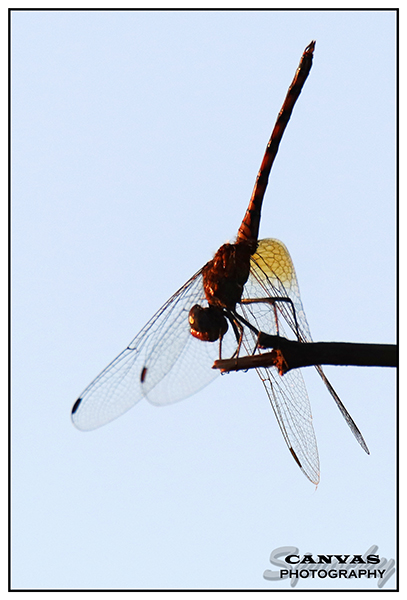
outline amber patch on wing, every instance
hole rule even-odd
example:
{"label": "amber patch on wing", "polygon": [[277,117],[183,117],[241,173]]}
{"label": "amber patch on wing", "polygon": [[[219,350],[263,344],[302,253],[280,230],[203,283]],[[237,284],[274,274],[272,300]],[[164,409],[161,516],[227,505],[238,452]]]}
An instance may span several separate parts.
{"label": "amber patch on wing", "polygon": [[252,269],[255,273],[261,270],[270,278],[277,277],[283,284],[291,282],[295,274],[294,267],[289,252],[283,243],[274,239],[265,239],[259,241],[258,247],[256,252],[252,257],[255,264],[252,263]]}

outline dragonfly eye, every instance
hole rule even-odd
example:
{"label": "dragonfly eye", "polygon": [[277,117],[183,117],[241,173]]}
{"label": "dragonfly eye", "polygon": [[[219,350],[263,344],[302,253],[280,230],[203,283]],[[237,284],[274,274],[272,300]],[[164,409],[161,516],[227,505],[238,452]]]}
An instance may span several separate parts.
{"label": "dragonfly eye", "polygon": [[190,325],[190,333],[195,337],[203,341],[209,341],[213,342],[219,340],[228,331],[228,323],[221,309],[210,306],[206,308],[204,308],[198,305],[194,305],[189,312],[188,320]]}

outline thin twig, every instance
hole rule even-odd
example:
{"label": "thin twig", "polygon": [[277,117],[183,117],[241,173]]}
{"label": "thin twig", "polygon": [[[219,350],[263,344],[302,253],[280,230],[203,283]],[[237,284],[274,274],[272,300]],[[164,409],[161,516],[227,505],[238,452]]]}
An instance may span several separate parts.
{"label": "thin twig", "polygon": [[272,336],[261,334],[261,347],[266,348],[272,347],[273,351],[260,354],[233,359],[223,359],[215,361],[213,367],[225,372],[272,366],[277,367],[280,373],[283,374],[292,369],[309,366],[326,365],[357,366],[398,367],[398,345],[384,344],[374,344],[330,342],[305,343],[291,340],[278,336]]}

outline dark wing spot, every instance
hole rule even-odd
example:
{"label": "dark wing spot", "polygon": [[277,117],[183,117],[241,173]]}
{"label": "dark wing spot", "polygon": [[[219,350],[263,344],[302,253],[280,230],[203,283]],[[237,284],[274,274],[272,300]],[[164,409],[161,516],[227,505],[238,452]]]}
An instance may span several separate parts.
{"label": "dark wing spot", "polygon": [[302,466],[297,456],[292,447],[289,447],[291,453],[295,460],[299,466],[301,469],[302,467]]}
{"label": "dark wing spot", "polygon": [[82,398],[78,398],[74,404],[72,408],[71,414],[75,414],[82,400]]}
{"label": "dark wing spot", "polygon": [[147,371],[147,367],[143,367],[142,371],[141,372],[140,379],[141,383],[144,383]]}

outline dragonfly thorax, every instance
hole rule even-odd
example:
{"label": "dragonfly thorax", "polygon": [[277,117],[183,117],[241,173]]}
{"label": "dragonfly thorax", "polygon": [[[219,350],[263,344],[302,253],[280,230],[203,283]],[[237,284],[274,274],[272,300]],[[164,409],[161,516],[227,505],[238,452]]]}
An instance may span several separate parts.
{"label": "dragonfly thorax", "polygon": [[224,311],[234,311],[236,304],[240,302],[244,287],[250,272],[250,257],[256,245],[244,242],[234,244],[225,244],[219,248],[213,259],[206,264],[202,271],[204,292],[209,305],[206,309],[198,305],[193,306],[189,313],[190,332],[195,337],[203,341],[215,341],[221,339],[228,330],[228,323]]}
{"label": "dragonfly thorax", "polygon": [[234,244],[225,244],[220,247],[212,260],[205,265],[202,272],[203,276],[203,285],[206,298],[210,306],[215,306],[231,310],[235,309],[236,304],[240,302],[242,295],[244,286],[248,279],[250,271],[250,257],[257,247],[257,243],[242,242]]}

